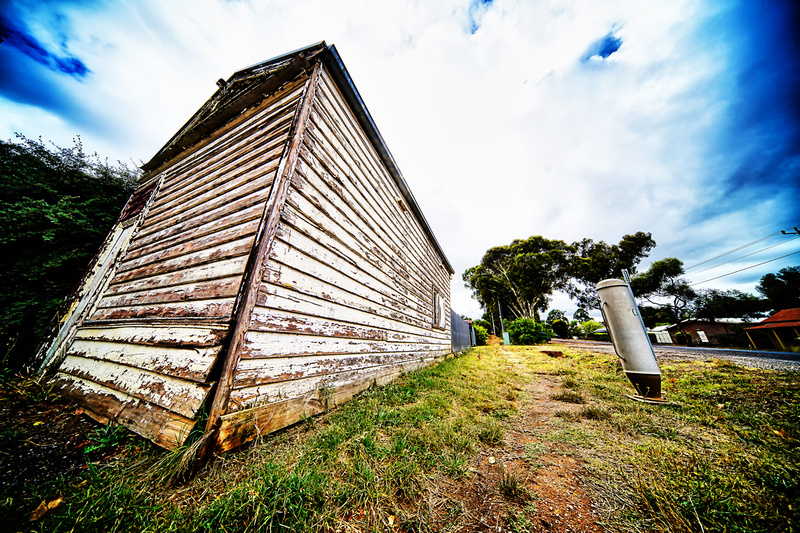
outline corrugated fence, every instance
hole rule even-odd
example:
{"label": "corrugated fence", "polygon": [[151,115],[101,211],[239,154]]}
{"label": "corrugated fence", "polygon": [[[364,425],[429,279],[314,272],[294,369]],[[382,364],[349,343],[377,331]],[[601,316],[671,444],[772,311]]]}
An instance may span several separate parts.
{"label": "corrugated fence", "polygon": [[475,344],[473,331],[470,323],[462,319],[456,312],[451,309],[451,348],[453,353],[461,352],[469,348]]}

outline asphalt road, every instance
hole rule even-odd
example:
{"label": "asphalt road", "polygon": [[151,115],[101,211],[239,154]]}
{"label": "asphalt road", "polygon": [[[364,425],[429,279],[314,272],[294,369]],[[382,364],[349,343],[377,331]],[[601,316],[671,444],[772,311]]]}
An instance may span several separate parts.
{"label": "asphalt road", "polygon": [[[743,366],[783,371],[800,371],[800,353],[713,348],[679,346],[675,345],[653,345],[657,359],[680,360],[703,360],[722,359]],[[606,353],[615,353],[612,343],[607,342],[582,341],[555,339],[550,342]]]}

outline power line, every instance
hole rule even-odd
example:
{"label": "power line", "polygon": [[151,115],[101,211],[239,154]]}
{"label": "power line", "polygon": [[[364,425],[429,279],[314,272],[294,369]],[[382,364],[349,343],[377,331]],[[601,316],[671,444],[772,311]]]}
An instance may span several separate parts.
{"label": "power line", "polygon": [[724,277],[765,264],[793,255],[800,253],[800,249],[796,251],[776,258],[775,258],[756,264],[725,274],[712,278],[700,282],[692,283],[691,286],[698,285],[704,283]]}
{"label": "power line", "polygon": [[[690,275],[694,275],[714,269],[739,260],[773,248],[779,246],[792,242],[791,240],[787,240],[750,253],[727,261],[690,274]],[[800,238],[800,236],[796,237],[793,239]]]}
{"label": "power line", "polygon": [[741,246],[709,259],[696,264],[689,267],[685,267],[685,272],[726,256],[751,246],[772,238],[778,235],[785,234],[786,230],[782,230],[771,234]]}

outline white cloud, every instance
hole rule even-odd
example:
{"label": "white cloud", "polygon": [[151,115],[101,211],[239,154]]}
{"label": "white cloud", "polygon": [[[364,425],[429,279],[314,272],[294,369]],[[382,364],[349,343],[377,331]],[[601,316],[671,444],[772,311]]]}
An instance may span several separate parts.
{"label": "white cloud", "polygon": [[[555,1],[496,0],[475,18],[480,27],[471,35],[468,2],[459,0],[369,2],[362,0],[343,1],[245,2],[208,0],[163,2],[105,3],[97,10],[71,3],[65,13],[72,28],[69,51],[82,59],[93,73],[70,94],[84,107],[103,117],[114,131],[82,131],[50,114],[3,101],[2,137],[18,131],[64,143],[80,132],[87,147],[113,159],[147,161],[215,90],[214,81],[239,69],[323,39],[336,44],[356,84],[456,272],[453,287],[453,307],[462,314],[480,315],[459,278],[465,269],[478,263],[486,248],[537,234],[571,241],[586,237],[611,243],[639,230],[652,232],[658,244],[653,258],[678,255],[688,262],[703,258],[703,241],[709,250],[730,247],[773,231],[770,199],[705,222],[692,217],[714,194],[716,173],[736,166],[716,153],[715,137],[725,121],[731,89],[719,80],[730,61],[725,42],[702,38],[701,30],[720,10],[703,2]],[[590,45],[613,30],[623,43],[607,60],[579,61]]]}

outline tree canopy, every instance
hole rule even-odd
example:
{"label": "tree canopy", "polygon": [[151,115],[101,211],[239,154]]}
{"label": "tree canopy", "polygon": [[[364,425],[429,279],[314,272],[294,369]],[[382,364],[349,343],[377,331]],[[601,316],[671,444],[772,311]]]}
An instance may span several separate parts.
{"label": "tree canopy", "polygon": [[767,307],[774,312],[787,309],[800,308],[800,266],[793,266],[782,269],[774,274],[772,273],[764,275],[755,289],[765,297],[768,303]]}
{"label": "tree canopy", "polygon": [[580,242],[572,243],[575,250],[572,263],[573,272],[566,291],[571,298],[575,299],[581,308],[590,309],[599,307],[599,298],[595,287],[597,283],[605,279],[623,277],[623,270],[627,270],[632,275],[636,273],[636,268],[640,261],[649,254],[656,244],[650,233],[640,231],[632,235],[625,235],[618,244],[607,245],[604,241],[595,242],[590,239],[584,239]]}
{"label": "tree canopy", "polygon": [[660,325],[669,325],[675,323],[672,314],[666,309],[659,306],[645,305],[639,304],[638,306],[643,321],[648,328],[653,328]]}
{"label": "tree canopy", "polygon": [[548,296],[555,290],[564,288],[569,278],[571,255],[574,250],[561,240],[552,240],[539,236],[533,236],[525,240],[515,240],[509,245],[490,248],[484,255],[479,265],[467,269],[463,275],[465,286],[473,291],[473,295],[484,309],[496,310],[500,307],[506,318],[538,318],[538,312],[546,310],[549,302]]}
{"label": "tree canopy", "polygon": [[608,245],[602,241],[596,243],[590,239],[568,244],[560,240],[552,240],[537,235],[524,240],[514,240],[511,244],[490,248],[484,255],[480,264],[465,271],[462,278],[466,287],[472,290],[474,296],[491,317],[499,317],[500,311],[506,319],[525,318],[539,319],[539,312],[546,310],[554,291],[563,290],[573,298],[578,300],[582,308],[596,307],[599,303],[594,286],[597,282],[610,277],[621,277],[623,268],[634,273],[637,265],[655,245],[649,233],[639,232],[633,235],[625,235],[618,245]]}
{"label": "tree canopy", "polygon": [[645,272],[634,276],[631,280],[631,288],[635,296],[644,298],[652,304],[665,308],[673,323],[680,324],[681,321],[691,317],[692,303],[697,295],[695,291],[685,279],[681,277],[684,273],[683,262],[676,258],[667,258],[652,263],[649,269]]}
{"label": "tree canopy", "polygon": [[17,142],[0,140],[0,225],[3,229],[0,239],[0,356],[2,367],[18,369],[27,361],[40,338],[49,328],[68,294],[76,284],[115,221],[135,186],[139,169],[132,169],[121,163],[113,166],[93,155],[86,155],[78,138],[72,148],[48,147],[40,140],[32,140],[19,136]]}
{"label": "tree canopy", "polygon": [[574,320],[580,323],[585,322],[591,320],[591,317],[587,311],[584,308],[580,307],[573,313],[573,320]]}
{"label": "tree canopy", "polygon": [[763,317],[768,308],[767,302],[753,295],[736,290],[724,290],[711,289],[698,292],[697,296],[694,302],[694,314],[696,318],[706,319],[714,321],[720,318],[739,318],[752,319]]}

